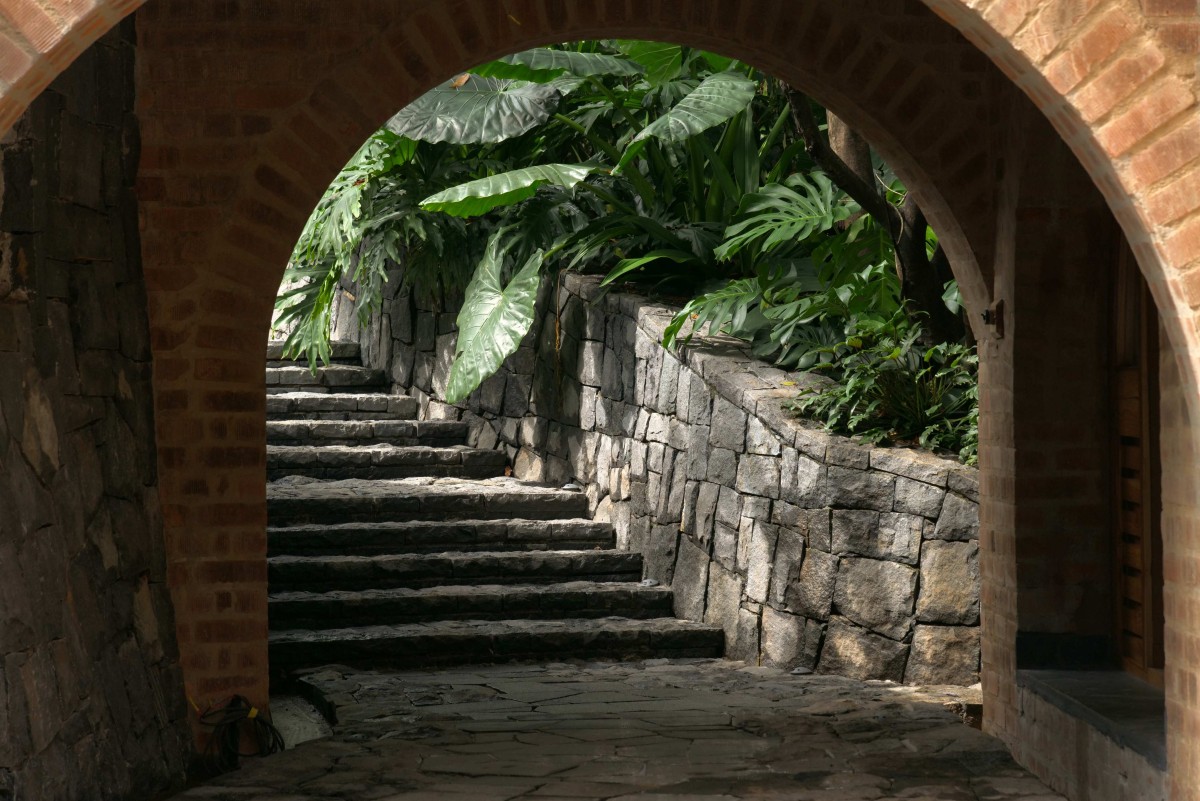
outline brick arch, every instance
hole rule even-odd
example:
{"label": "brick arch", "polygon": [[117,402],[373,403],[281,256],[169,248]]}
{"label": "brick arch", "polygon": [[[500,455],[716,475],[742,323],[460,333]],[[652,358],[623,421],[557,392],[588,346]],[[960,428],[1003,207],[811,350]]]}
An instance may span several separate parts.
{"label": "brick arch", "polygon": [[[1196,270],[1200,225],[1196,162],[1200,128],[1196,120],[1195,72],[1199,35],[1194,4],[1188,0],[1130,0],[1080,4],[1074,0],[1061,0],[1032,4],[1018,0],[920,0],[983,51],[1033,99],[1080,158],[1114,210],[1138,256],[1175,342],[1190,351],[1200,338],[1193,312],[1200,307],[1200,280]],[[147,0],[48,0],[38,3],[4,0],[0,5],[0,131],[7,131],[29,104],[80,52]],[[678,3],[658,7],[668,9],[661,23],[672,29],[685,14]],[[500,26],[519,18],[501,3]],[[1191,362],[1183,366],[1190,386],[1197,386]],[[758,18],[752,4],[740,21]],[[968,287],[970,293],[982,301],[982,287]],[[560,21],[547,17],[545,27],[552,30]],[[235,6],[221,9],[216,14],[237,14]],[[716,37],[718,45],[730,31],[720,31]],[[694,3],[691,9],[708,9],[707,3]]]}
{"label": "brick arch", "polygon": [[[1200,12],[1190,0],[1090,3],[1056,0],[1033,4],[1015,2],[963,3],[958,0],[922,0],[980,48],[1035,103],[1084,166],[1120,222],[1146,276],[1175,348],[1192,354],[1200,344],[1200,276],[1194,271],[1200,264],[1200,117],[1197,93],[1197,71],[1200,54]],[[1195,364],[1183,364],[1189,390],[1198,389]],[[1191,404],[1200,398],[1200,392],[1188,391]]]}
{"label": "brick arch", "polygon": [[143,4],[146,0],[101,0],[97,2],[78,2],[74,0],[47,0],[43,2],[17,2],[10,0],[0,4],[0,132],[7,132],[36,97],[85,50],[125,17]]}
{"label": "brick arch", "polygon": [[[139,13],[139,115],[144,146],[139,186],[143,218],[143,247],[155,360],[161,491],[183,665],[190,689],[197,696],[224,695],[233,681],[251,697],[265,695],[265,592],[261,346],[286,258],[308,214],[339,167],[389,115],[437,83],[485,59],[548,42],[615,35],[689,42],[743,58],[810,91],[868,134],[923,197],[977,308],[989,303],[995,201],[989,182],[972,179],[995,169],[981,121],[989,117],[987,88],[1005,83],[984,56],[916,2],[893,14],[893,0],[850,0],[808,4],[798,15],[787,3],[767,5],[771,18],[762,29],[791,34],[766,43],[749,18],[754,6],[735,0],[681,6],[670,2],[610,6],[601,17],[594,4],[579,4],[563,17],[556,2],[429,1],[408,4],[405,15],[387,14],[389,0],[306,6],[305,29],[283,18],[250,25],[239,17],[198,20],[182,0],[156,0]],[[213,596],[232,587],[246,598],[241,616],[217,609]],[[258,53],[247,47],[277,37],[291,42],[279,52]],[[921,55],[907,54],[903,43],[915,31],[926,46]],[[856,52],[853,66],[842,75],[844,53]],[[230,662],[245,669],[230,677]],[[1009,102],[1025,102],[1009,90]]]}
{"label": "brick arch", "polygon": [[[287,251],[332,173],[385,116],[441,79],[485,58],[548,41],[615,35],[679,40],[737,55],[807,89],[867,133],[918,192],[953,251],[956,269],[977,309],[1006,291],[995,279],[1014,220],[1001,208],[1020,190],[1003,181],[1008,117],[1038,131],[1050,121],[1120,220],[1151,283],[1182,364],[1185,402],[1197,419],[1200,222],[1191,41],[1195,12],[1144,17],[1136,0],[1091,3],[960,0],[809,0],[805,2],[706,0],[562,4],[545,0],[414,0],[399,14],[390,0],[281,4],[260,0],[198,5],[188,0],[154,0],[139,13],[139,100],[144,146],[139,191],[154,353],[162,496],[185,675],[195,697],[266,692],[261,340]],[[0,2],[10,26],[0,29],[0,124],[11,122],[39,87],[106,26],[141,3],[97,3],[70,25],[65,11],[51,17],[57,38],[38,39],[34,27],[17,25],[16,2]],[[988,623],[1001,639],[1013,634],[1013,588],[994,576],[1011,566],[997,555],[985,594],[995,611]],[[1186,732],[1200,715],[1182,693],[1185,671],[1178,673],[1172,713]],[[1006,462],[988,479],[999,496],[1011,500],[1012,467]],[[1183,735],[1172,739],[1173,765],[1189,765],[1194,744]],[[995,645],[993,682],[1010,682],[1012,664]],[[1190,506],[1180,513],[1180,542],[1200,527]],[[1094,207],[1095,188],[1077,183],[1080,206]],[[1191,601],[1180,592],[1172,615],[1184,619]],[[1173,648],[1185,654],[1189,631],[1179,626]],[[1147,8],[1173,10],[1172,0],[1146,0]],[[1138,88],[1131,96],[1117,92],[1123,81]],[[1193,442],[1183,419],[1180,441]],[[1013,716],[1011,695],[998,701]],[[1010,720],[991,724],[1011,734]]]}

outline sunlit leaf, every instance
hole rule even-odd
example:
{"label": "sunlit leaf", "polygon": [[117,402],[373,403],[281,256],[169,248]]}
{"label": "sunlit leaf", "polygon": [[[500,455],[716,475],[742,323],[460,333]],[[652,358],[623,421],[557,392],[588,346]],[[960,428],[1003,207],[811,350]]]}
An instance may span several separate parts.
{"label": "sunlit leaf", "polygon": [[523,134],[546,122],[557,110],[562,95],[556,87],[535,83],[473,76],[460,88],[454,89],[449,83],[434,89],[422,96],[390,119],[386,127],[393,132],[413,140],[459,144],[499,143]]}
{"label": "sunlit leaf", "polygon": [[530,167],[503,173],[456,186],[425,199],[419,204],[424,209],[442,212],[461,217],[479,216],[499,207],[511,205],[533,197],[539,186],[548,184],[570,189],[601,168],[596,165],[549,164]]}
{"label": "sunlit leaf", "polygon": [[640,65],[628,59],[606,54],[546,48],[537,48],[516,53],[500,60],[514,64],[520,64],[534,70],[547,71],[557,71],[582,77],[605,76],[635,76],[643,71]]}
{"label": "sunlit leaf", "polygon": [[501,284],[506,253],[501,245],[502,231],[493,237],[469,285],[457,320],[458,340],[455,358],[450,371],[446,394],[448,403],[458,403],[464,400],[487,378],[499,370],[505,359],[517,350],[521,341],[532,326],[537,296],[541,281],[541,266],[544,253],[540,250],[533,254],[506,287]]}
{"label": "sunlit leaf", "polygon": [[744,76],[734,73],[721,73],[710,76],[672,108],[641,131],[631,142],[617,167],[618,172],[639,155],[646,142],[653,138],[669,142],[683,142],[691,137],[731,120],[752,101],[758,85]]}
{"label": "sunlit leaf", "polygon": [[483,64],[471,69],[470,74],[480,77],[524,81],[543,84],[547,84],[565,75],[565,69],[556,69],[538,70],[521,63],[514,63],[505,59],[501,59]]}

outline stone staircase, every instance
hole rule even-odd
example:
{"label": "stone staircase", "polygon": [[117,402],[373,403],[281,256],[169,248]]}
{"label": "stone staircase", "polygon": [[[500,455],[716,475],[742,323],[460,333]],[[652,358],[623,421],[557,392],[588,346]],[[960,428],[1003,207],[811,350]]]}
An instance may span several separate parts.
{"label": "stone staircase", "polygon": [[357,345],[336,343],[333,363],[313,375],[305,365],[282,360],[279,344],[271,343],[267,356],[270,657],[277,672],[332,663],[368,666],[420,667],[459,663],[574,658],[707,657],[722,655],[723,636],[720,628],[674,619],[671,590],[642,585],[642,555],[616,550],[612,526],[587,519],[588,505],[583,493],[525,483],[507,477],[504,453],[468,448],[465,423],[418,420],[415,400],[386,393],[386,376],[360,366]]}

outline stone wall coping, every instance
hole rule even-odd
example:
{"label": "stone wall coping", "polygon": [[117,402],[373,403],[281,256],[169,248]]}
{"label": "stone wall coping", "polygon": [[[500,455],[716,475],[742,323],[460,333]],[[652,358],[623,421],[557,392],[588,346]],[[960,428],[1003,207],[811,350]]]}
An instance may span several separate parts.
{"label": "stone wall coping", "polygon": [[[867,445],[827,431],[800,418],[783,407],[783,403],[805,387],[817,386],[828,379],[805,372],[789,372],[765,363],[750,355],[748,344],[729,336],[696,335],[673,355],[696,373],[718,394],[755,418],[782,440],[816,460],[852,468],[878,470],[947,489],[978,503],[978,470],[955,459],[912,448]],[[563,288],[591,303],[603,302],[607,311],[623,313],[634,320],[638,328],[660,344],[666,328],[678,309],[631,293],[603,292],[599,276],[569,273],[563,277]]]}

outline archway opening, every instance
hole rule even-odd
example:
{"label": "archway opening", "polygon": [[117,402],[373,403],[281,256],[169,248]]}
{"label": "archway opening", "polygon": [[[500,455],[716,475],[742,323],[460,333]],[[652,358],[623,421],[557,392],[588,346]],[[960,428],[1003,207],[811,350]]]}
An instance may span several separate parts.
{"label": "archway opening", "polygon": [[[1019,578],[1014,586],[1021,608],[1012,614],[1014,639],[1027,642],[1044,634],[1062,639],[1103,626],[1103,664],[1111,664],[1113,586],[1109,574],[1112,563],[1109,523],[1094,516],[1109,503],[1108,444],[1095,434],[1105,424],[1110,410],[1108,401],[1088,405],[1083,411],[1064,403],[1064,392],[1079,391],[1106,394],[1108,378],[1100,355],[1091,350],[1096,337],[1107,338],[1108,277],[1090,285],[1081,273],[1068,281],[1048,272],[1040,278],[1010,273],[993,298],[1022,296],[1045,317],[1035,324],[1005,328],[1005,304],[985,303],[989,319],[980,326],[994,354],[1003,361],[1007,338],[1019,338],[1021,353],[1033,353],[1037,339],[1050,336],[1061,346],[1074,372],[1055,374],[1050,366],[1026,374],[1027,397],[1020,430],[1000,433],[1023,442],[1036,441],[1050,448],[1075,449],[1075,461],[1091,463],[1063,479],[1062,463],[1047,463],[1039,456],[1012,468],[1027,478],[1041,471],[1054,480],[1062,480],[1057,491],[1028,478],[1021,494],[1026,521],[1039,521],[1014,548]],[[1000,156],[994,165],[1002,180],[990,189],[999,212],[988,235],[1024,214],[1045,215],[1045,229],[1020,221],[1023,239],[991,251],[986,247],[971,250],[971,261],[978,264],[980,253],[1013,269],[1040,262],[1039,270],[1060,267],[1081,259],[1106,264],[1105,271],[1115,269],[1103,252],[1114,243],[1117,228],[1084,172],[1073,162],[1047,169],[1049,158],[1035,152],[1044,145],[1047,153],[1062,145],[1037,116],[1017,98],[1008,97],[1013,118],[993,132]],[[1093,235],[1088,242],[1078,237],[1049,249],[1043,236],[1059,236],[1069,219],[1084,221]],[[1076,561],[1077,571],[1069,577],[1045,567],[1068,553],[1087,556]],[[1073,310],[1076,320],[1064,321],[1063,291],[1084,298],[1084,311]],[[1079,501],[1075,508],[1066,508],[1054,494],[1069,484]],[[1067,528],[1072,536],[1048,548],[1045,537]],[[1043,667],[1042,663],[1019,654],[1015,660],[1018,667]],[[1044,189],[1052,173],[1064,194]],[[1085,600],[1064,605],[1054,599],[1064,595]],[[1075,198],[1065,198],[1066,186],[1077,192]],[[1018,254],[1023,247],[1025,254],[1040,253],[1034,260]],[[955,220],[951,231],[968,227]],[[1053,510],[1034,509],[1042,502]],[[1031,354],[1029,365],[1042,358]],[[1062,426],[1067,419],[1073,424],[1069,430]]]}
{"label": "archway opening", "polygon": [[[138,183],[155,363],[160,488],[185,673],[199,700],[236,689],[265,693],[265,592],[259,344],[282,264],[313,204],[344,159],[393,110],[475,61],[522,48],[583,36],[637,36],[684,41],[737,53],[804,88],[864,131],[924,198],[953,258],[969,303],[1005,323],[1004,337],[981,325],[985,379],[984,533],[985,599],[985,688],[999,712],[990,723],[1033,763],[1037,724],[1022,714],[1015,677],[1018,629],[1053,635],[1100,624],[1090,587],[1105,570],[1056,542],[1094,543],[1109,536],[1098,511],[1107,481],[1093,472],[1102,415],[1095,398],[1108,398],[1095,342],[1109,340],[1094,270],[1117,252],[1111,218],[1096,185],[1119,212],[1147,274],[1178,353],[1191,341],[1182,283],[1167,285],[1169,267],[1194,260],[1172,182],[1187,174],[1171,154],[1145,187],[1131,180],[1132,165],[1180,132],[1191,85],[1168,65],[1143,94],[1165,86],[1163,124],[1114,139],[1127,125],[1083,125],[1075,115],[1082,94],[1051,88],[1041,77],[1050,55],[1101,70],[1122,59],[1116,49],[1097,62],[1074,62],[1067,51],[1099,17],[1051,28],[1070,38],[1042,59],[1013,56],[1028,51],[1028,36],[1013,46],[958,5],[936,4],[986,48],[987,57],[923,8],[863,2],[792,7],[730,3],[653,4],[647,9],[526,7],[517,10],[473,3],[430,5],[393,17],[368,3],[343,5],[335,12],[306,7],[303,26],[264,3],[211,19],[163,0],[139,17],[137,114],[145,146]],[[1182,355],[1174,392],[1164,392],[1164,546],[1168,577],[1186,552],[1195,514],[1193,427],[1186,422],[1195,405],[1193,363]],[[1194,708],[1184,692],[1191,669],[1183,657],[1190,590],[1180,580],[1166,587],[1166,673],[1177,786],[1189,788]],[[284,29],[288,46],[243,59],[249,31],[262,38]],[[1025,72],[1032,103],[989,63],[989,56]],[[1119,99],[1096,120],[1137,117],[1141,93]],[[1084,156],[1086,172],[1073,162],[1063,136]],[[1135,31],[1137,41],[1157,46],[1149,26]],[[916,97],[916,113],[902,118],[897,111]],[[1163,223],[1162,237],[1151,237],[1151,219]],[[1053,117],[1057,137],[1035,106]]]}
{"label": "archway opening", "polygon": [[[648,579],[667,587],[678,570],[690,570],[685,617],[722,626],[728,653],[773,666],[917,683],[974,683],[978,677],[978,580],[974,474],[954,460],[974,461],[974,361],[947,260],[915,199],[862,138],[799,92],[731,59],[691,47],[640,41],[593,41],[524,51],[472,69],[415,101],[369,139],[324,195],[294,252],[278,308],[299,327],[290,344],[316,364],[320,354],[345,360],[356,347],[373,381],[416,400],[423,417],[471,423],[464,437],[490,455],[508,455],[515,477],[586,490],[591,513],[614,525],[617,546],[644,556]],[[364,424],[360,451],[306,449],[283,417],[326,420],[306,427],[348,436],[343,421],[366,419],[363,396],[336,377],[353,368],[270,373],[268,406],[268,477],[389,479],[421,474],[400,459],[418,455],[410,443],[389,451]],[[894,466],[870,466],[869,449],[841,440],[861,468],[827,481],[824,445],[801,456],[787,404],[807,399],[835,428],[869,443],[897,444]],[[755,391],[775,391],[776,408],[757,411],[735,384],[723,388],[680,348],[694,333],[740,342],[741,359],[730,373],[757,374]],[[672,322],[655,334],[637,313],[605,313],[640,278],[624,305],[647,304],[646,293],[675,305]],[[885,570],[896,581],[867,608],[855,571]],[[918,482],[907,446],[938,448],[949,458]],[[922,567],[956,561],[961,598],[935,597],[951,578],[921,577]],[[459,453],[421,475],[462,475]],[[733,592],[710,585],[709,562],[720,563]],[[799,575],[822,574],[812,600],[804,600]],[[753,578],[745,555],[752,546],[764,552]],[[718,496],[727,494],[736,510],[716,516]],[[854,498],[854,481],[867,481],[874,497]],[[937,313],[952,319],[952,333],[934,331]],[[352,333],[354,343],[325,343],[332,332]],[[832,388],[857,385],[868,390],[846,398]],[[837,644],[823,648],[832,613]],[[850,650],[887,655],[855,662]],[[283,539],[297,532],[272,528],[268,535]],[[947,489],[951,471],[967,483]],[[957,522],[937,525],[945,507]],[[370,396],[381,413],[392,403]],[[920,307],[922,290],[937,308]],[[796,521],[812,517],[811,534]]]}

